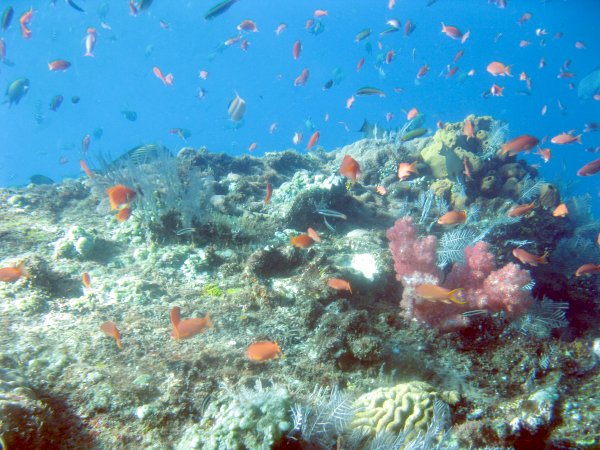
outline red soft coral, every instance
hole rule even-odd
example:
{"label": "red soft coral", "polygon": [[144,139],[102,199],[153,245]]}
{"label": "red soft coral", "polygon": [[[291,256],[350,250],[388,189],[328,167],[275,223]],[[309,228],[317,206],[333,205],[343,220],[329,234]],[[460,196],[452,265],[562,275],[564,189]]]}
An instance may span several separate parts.
{"label": "red soft coral", "polygon": [[447,304],[424,299],[417,295],[414,288],[420,284],[440,284],[441,274],[435,264],[437,240],[434,236],[418,238],[411,218],[402,218],[387,233],[397,275],[404,287],[401,306],[407,318],[415,318],[443,332],[447,332],[468,326],[470,320],[461,314],[467,311],[482,310],[494,313],[504,311],[508,318],[514,318],[524,313],[532,305],[533,300],[528,290],[522,288],[532,281],[528,272],[511,263],[497,270],[494,258],[487,243],[481,242],[465,249],[465,264],[455,264],[443,285],[450,289],[463,288],[460,297],[464,304]]}
{"label": "red soft coral", "polygon": [[437,238],[431,235],[421,238],[417,237],[416,229],[410,217],[405,217],[397,220],[392,228],[388,229],[386,235],[389,241],[389,247],[393,257],[396,277],[399,281],[403,281],[404,277],[411,276],[416,272],[423,274],[429,274],[439,279],[441,276],[440,272],[436,265],[436,260]]}

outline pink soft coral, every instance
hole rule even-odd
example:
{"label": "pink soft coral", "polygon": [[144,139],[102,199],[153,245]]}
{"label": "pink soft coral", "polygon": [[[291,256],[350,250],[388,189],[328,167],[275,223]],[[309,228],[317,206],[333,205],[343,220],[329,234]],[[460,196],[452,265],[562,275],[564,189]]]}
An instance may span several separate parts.
{"label": "pink soft coral", "polygon": [[[445,332],[455,330],[469,325],[469,319],[461,314],[468,311],[481,310],[492,312],[504,311],[509,319],[524,314],[534,301],[529,292],[522,288],[532,280],[528,272],[511,263],[497,270],[493,255],[485,242],[479,242],[465,249],[465,264],[455,264],[444,283],[440,283],[441,275],[435,264],[435,252],[437,240],[433,235],[418,239],[414,225],[409,217],[397,221],[387,234],[389,240],[398,280],[402,282],[404,288],[401,306],[406,317],[415,318]],[[450,289],[462,288],[461,297],[463,305],[442,303],[426,300],[417,295],[414,288],[420,284],[438,284]]]}
{"label": "pink soft coral", "polygon": [[423,274],[429,274],[439,279],[442,275],[436,265],[436,260],[437,238],[431,235],[418,239],[416,229],[410,217],[405,217],[397,220],[392,228],[388,229],[386,235],[389,241],[389,247],[393,257],[396,274],[396,278],[402,282],[404,277],[412,276],[417,272]]}

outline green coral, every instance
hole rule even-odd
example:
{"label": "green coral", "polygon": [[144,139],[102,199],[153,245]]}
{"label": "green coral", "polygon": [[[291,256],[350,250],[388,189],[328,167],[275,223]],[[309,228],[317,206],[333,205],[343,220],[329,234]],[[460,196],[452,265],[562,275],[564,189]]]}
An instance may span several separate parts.
{"label": "green coral", "polygon": [[56,241],[54,248],[54,258],[84,259],[82,260],[90,259],[93,255],[96,244],[96,239],[92,234],[81,227],[76,225],[69,228],[64,237]]}
{"label": "green coral", "polygon": [[425,433],[433,417],[435,400],[439,399],[451,404],[456,403],[460,397],[456,391],[439,392],[427,382],[413,381],[406,383],[402,383],[389,388],[378,388],[359,397],[353,405],[357,408],[357,412],[351,424],[351,428],[373,436],[385,432],[397,435],[405,432],[407,441],[414,439],[420,433]]}
{"label": "green coral", "polygon": [[223,292],[218,285],[211,283],[207,283],[209,284],[204,285],[202,289],[202,294],[206,296],[216,297],[220,297],[223,296]]}

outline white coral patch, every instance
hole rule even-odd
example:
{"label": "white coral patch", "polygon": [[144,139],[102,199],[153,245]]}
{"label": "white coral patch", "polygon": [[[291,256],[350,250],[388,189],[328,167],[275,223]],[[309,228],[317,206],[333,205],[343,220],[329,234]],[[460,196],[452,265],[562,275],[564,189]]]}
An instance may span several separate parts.
{"label": "white coral patch", "polygon": [[364,253],[362,254],[353,254],[351,262],[350,267],[356,271],[362,274],[367,280],[373,281],[375,276],[380,273],[378,267],[375,257],[369,253]]}

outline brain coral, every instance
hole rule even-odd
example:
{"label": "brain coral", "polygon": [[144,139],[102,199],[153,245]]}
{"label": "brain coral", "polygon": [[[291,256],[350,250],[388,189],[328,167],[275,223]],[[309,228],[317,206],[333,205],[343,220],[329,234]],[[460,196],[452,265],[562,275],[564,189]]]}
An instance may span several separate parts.
{"label": "brain coral", "polygon": [[454,391],[438,392],[428,383],[417,381],[413,381],[386,388],[379,388],[365,394],[358,398],[354,405],[358,410],[351,424],[351,429],[356,429],[374,436],[379,433],[386,432],[394,434],[405,433],[407,441],[415,438],[420,432],[425,433],[433,417],[434,405],[436,398],[452,404],[458,401],[459,394]]}

